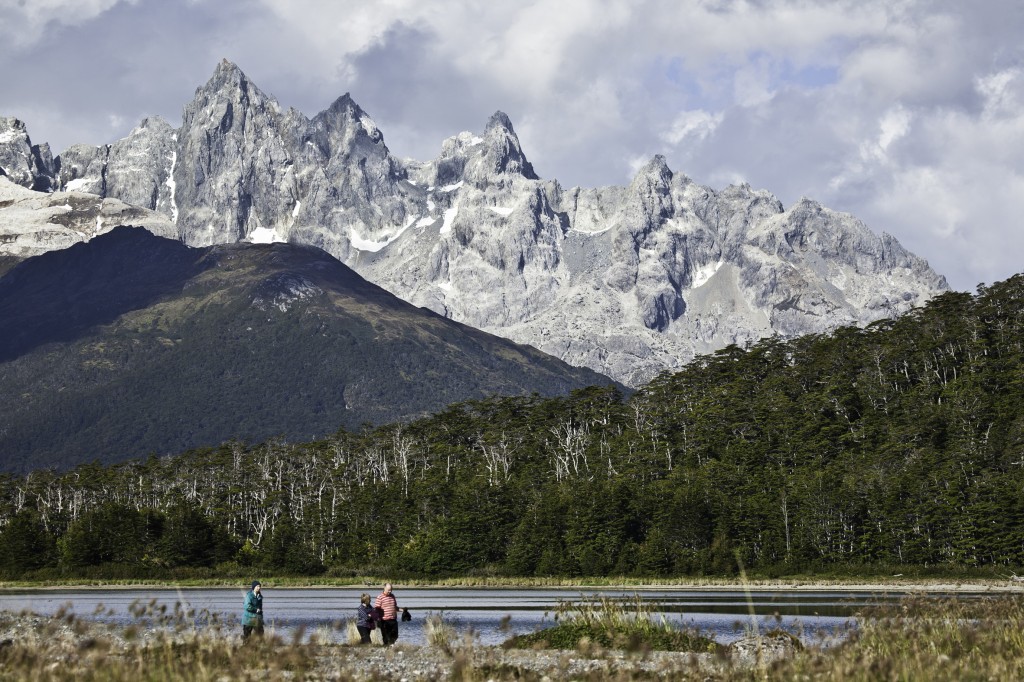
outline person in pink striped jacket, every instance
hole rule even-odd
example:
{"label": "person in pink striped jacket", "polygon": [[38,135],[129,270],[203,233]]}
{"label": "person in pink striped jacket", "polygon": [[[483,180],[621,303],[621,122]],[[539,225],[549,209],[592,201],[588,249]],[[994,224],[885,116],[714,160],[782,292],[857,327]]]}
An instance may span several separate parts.
{"label": "person in pink striped jacket", "polygon": [[386,583],[381,594],[377,595],[374,606],[378,609],[379,621],[384,646],[392,645],[398,638],[398,621],[399,609],[396,598],[393,592],[392,583]]}

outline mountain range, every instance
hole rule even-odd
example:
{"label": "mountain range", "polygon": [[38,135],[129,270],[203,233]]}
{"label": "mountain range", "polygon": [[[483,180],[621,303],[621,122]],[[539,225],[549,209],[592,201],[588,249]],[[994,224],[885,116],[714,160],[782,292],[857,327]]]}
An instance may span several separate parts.
{"label": "mountain range", "polygon": [[608,378],[408,304],[366,280],[319,248],[290,244],[229,244],[194,248],[135,227],[118,227],[83,243],[25,259],[0,278],[0,448],[0,470],[24,471],[96,461],[112,462],[153,453],[163,455],[237,439],[254,442],[280,436],[289,442],[318,438],[344,428],[355,431],[366,423],[385,424],[433,414],[453,403],[499,395],[563,395],[574,389],[611,383]]}
{"label": "mountain range", "polygon": [[[678,369],[696,355],[771,335],[791,337],[900,315],[948,288],[947,281],[889,235],[877,235],[857,219],[804,198],[787,208],[770,192],[739,184],[718,190],[698,184],[655,155],[626,186],[571,188],[540,178],[526,156],[508,115],[497,111],[479,133],[464,132],[443,141],[438,157],[425,162],[395,158],[371,117],[346,93],[311,119],[262,92],[237,66],[225,59],[185,107],[179,127],[157,117],[144,119],[127,137],[109,145],[74,145],[54,158],[47,145],[33,145],[21,120],[0,118],[0,170],[17,185],[56,197],[93,196],[135,207],[187,245],[200,247],[241,242],[286,242],[319,247],[376,284],[415,305],[637,386],[664,370]],[[17,259],[53,248],[53,241],[33,243],[31,235],[9,236],[0,217],[0,255]],[[87,239],[92,235],[64,230],[67,239]]]}

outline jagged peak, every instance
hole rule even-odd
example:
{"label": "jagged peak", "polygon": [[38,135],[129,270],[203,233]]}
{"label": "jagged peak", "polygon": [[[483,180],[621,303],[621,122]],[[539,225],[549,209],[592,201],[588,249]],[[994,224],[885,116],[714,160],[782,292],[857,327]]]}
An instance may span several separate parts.
{"label": "jagged peak", "polygon": [[234,63],[226,59],[222,59],[218,64],[210,78],[205,85],[201,89],[209,90],[214,89],[219,89],[226,84],[238,84],[248,79],[243,71]]}
{"label": "jagged peak", "polygon": [[490,160],[491,170],[500,173],[511,172],[529,179],[539,179],[523,151],[510,119],[507,114],[499,110],[490,117],[485,128],[484,135],[488,149],[487,156]]}
{"label": "jagged peak", "polygon": [[160,131],[170,130],[174,127],[165,119],[158,115],[144,117],[139,123],[129,134],[129,136],[141,133],[143,131],[153,129]]}
{"label": "jagged peak", "polygon": [[0,117],[0,130],[6,129],[9,130],[13,129],[13,130],[21,132],[27,132],[27,128],[25,123],[17,117]]}
{"label": "jagged peak", "polygon": [[237,64],[224,57],[215,68],[214,77],[231,78],[238,77],[245,78],[245,75]]}
{"label": "jagged peak", "polygon": [[669,168],[666,158],[660,154],[656,154],[645,164],[638,170],[634,178],[634,184],[638,182],[647,182],[654,180],[659,183],[667,186],[671,181],[674,175],[673,171]]}
{"label": "jagged peak", "polygon": [[512,136],[516,136],[512,123],[508,115],[499,110],[490,117],[485,127],[485,132],[489,132],[495,128],[500,128]]}
{"label": "jagged peak", "polygon": [[334,100],[328,108],[318,114],[314,119],[329,127],[346,126],[351,122],[357,124],[374,143],[383,143],[383,134],[369,115],[352,99],[351,94],[347,92]]}
{"label": "jagged peak", "polygon": [[196,97],[198,98],[205,94],[207,96],[225,91],[232,91],[239,90],[248,91],[252,90],[268,100],[259,89],[255,87],[243,71],[234,63],[227,59],[222,59],[215,69],[210,79],[202,86],[196,90]]}
{"label": "jagged peak", "polygon": [[793,205],[790,210],[809,210],[820,211],[823,207],[821,203],[807,196],[801,196]]}
{"label": "jagged peak", "polygon": [[332,103],[327,109],[327,111],[336,113],[351,109],[357,112],[361,112],[362,111],[358,104],[353,100],[349,92],[347,92],[337,98]]}
{"label": "jagged peak", "polygon": [[667,163],[666,157],[661,154],[655,154],[642,169],[642,172],[652,172],[673,174]]}

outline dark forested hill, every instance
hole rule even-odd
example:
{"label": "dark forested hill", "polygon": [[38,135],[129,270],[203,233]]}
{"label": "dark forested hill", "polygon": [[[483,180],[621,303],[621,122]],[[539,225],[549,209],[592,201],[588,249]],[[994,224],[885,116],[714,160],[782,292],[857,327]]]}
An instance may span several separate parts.
{"label": "dark forested hill", "polygon": [[589,370],[574,368],[540,352],[461,325],[397,299],[316,248],[282,244],[237,244],[195,249],[135,228],[118,228],[87,243],[28,259],[0,278],[0,469],[13,470],[69,466],[96,459],[107,463],[150,453],[167,454],[231,439],[260,440],[273,436],[302,441],[366,422],[383,423],[428,415],[454,402],[498,394],[565,394],[571,389],[609,380]]}
{"label": "dark forested hill", "polygon": [[[563,397],[519,396],[465,401],[421,420],[333,434],[305,444],[227,442],[217,447],[108,467],[84,466],[64,475],[38,471],[27,477],[0,478],[0,570],[15,575],[41,568],[67,575],[162,574],[170,569],[238,572],[253,564],[267,571],[305,573],[332,570],[338,575],[464,574],[657,576],[736,573],[740,566],[763,575],[817,571],[985,570],[989,575],[1022,570],[1024,555],[1024,275],[969,293],[950,293],[898,320],[785,342],[767,339],[747,349],[731,347],[660,377],[626,400],[615,388],[585,388]],[[115,552],[107,537],[122,538]]]}

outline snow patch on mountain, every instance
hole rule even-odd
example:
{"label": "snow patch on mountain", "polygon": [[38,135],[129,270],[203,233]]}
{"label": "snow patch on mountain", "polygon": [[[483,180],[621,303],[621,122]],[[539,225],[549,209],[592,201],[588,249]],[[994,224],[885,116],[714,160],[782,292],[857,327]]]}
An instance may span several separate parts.
{"label": "snow patch on mountain", "polygon": [[257,244],[286,243],[287,239],[283,238],[274,228],[258,227],[250,233],[246,241]]}
{"label": "snow patch on mountain", "polygon": [[724,264],[724,261],[720,260],[719,261],[707,264],[697,269],[694,273],[691,280],[691,288],[699,288],[709,281],[721,268]]}
{"label": "snow patch on mountain", "polygon": [[439,231],[441,235],[447,235],[451,234],[452,228],[459,210],[458,203],[451,208],[444,211],[443,224]]}

